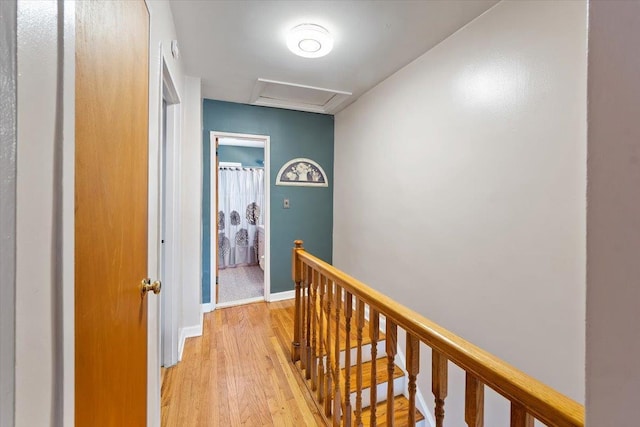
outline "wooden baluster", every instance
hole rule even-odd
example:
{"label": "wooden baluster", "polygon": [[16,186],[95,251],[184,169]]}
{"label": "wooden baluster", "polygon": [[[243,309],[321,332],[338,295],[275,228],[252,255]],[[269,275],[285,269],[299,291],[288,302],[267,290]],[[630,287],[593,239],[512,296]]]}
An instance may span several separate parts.
{"label": "wooden baluster", "polygon": [[356,399],[355,422],[356,427],[363,427],[362,416],[362,390],[363,376],[362,347],[363,337],[364,319],[365,307],[364,302],[358,299],[357,303],[356,312],[357,341],[356,382]]}
{"label": "wooden baluster", "polygon": [[306,330],[306,310],[307,300],[306,296],[307,288],[307,277],[306,279],[307,270],[306,266],[303,262],[302,267],[301,288],[301,312],[300,319],[301,323],[300,348],[300,367],[303,371],[307,369],[307,359]]}
{"label": "wooden baluster", "polygon": [[311,351],[312,355],[311,360],[311,387],[312,391],[317,391],[318,371],[318,354],[317,327],[319,319],[318,318],[317,302],[318,294],[318,280],[319,274],[315,269],[312,272],[312,330]]}
{"label": "wooden baluster", "polygon": [[345,291],[345,307],[344,311],[346,336],[345,341],[345,387],[344,385],[345,407],[343,417],[343,423],[345,427],[350,427],[352,423],[351,395],[350,389],[351,385],[351,322],[353,307],[352,293]]}
{"label": "wooden baluster", "polygon": [[307,380],[311,379],[313,367],[311,353],[311,349],[312,343],[311,338],[311,328],[312,306],[311,291],[312,283],[312,276],[313,270],[311,266],[307,266],[306,280],[307,290],[307,302],[306,325],[306,357],[307,359],[305,376]]}
{"label": "wooden baluster", "polygon": [[447,395],[448,375],[447,364],[447,360],[445,356],[433,349],[432,354],[432,391],[435,397],[435,407],[434,411],[436,419],[436,427],[442,427],[445,413],[444,407],[445,399]]}
{"label": "wooden baluster", "polygon": [[531,415],[527,413],[525,408],[518,403],[512,402],[511,405],[511,418],[510,427],[534,427],[534,419]]}
{"label": "wooden baluster", "polygon": [[370,327],[371,349],[371,383],[370,394],[371,410],[370,427],[376,427],[377,423],[376,417],[377,397],[377,380],[376,376],[377,368],[377,345],[379,338],[379,313],[370,306]]}
{"label": "wooden baluster", "polygon": [[300,318],[301,314],[301,282],[302,278],[301,263],[297,255],[298,250],[303,250],[303,241],[299,240],[296,240],[294,249],[292,251],[292,278],[295,284],[295,298],[294,321],[294,329],[291,353],[291,359],[293,363],[300,360],[300,344],[302,323]]}
{"label": "wooden baluster", "polygon": [[397,325],[392,320],[387,317],[386,320],[386,337],[385,339],[387,359],[387,372],[388,376],[387,393],[387,426],[392,427],[394,426],[395,419],[394,408],[394,399],[395,395],[394,388],[394,380],[395,356],[397,352]]}
{"label": "wooden baluster", "polygon": [[483,427],[484,399],[484,385],[478,379],[468,372],[466,374],[465,401],[465,420],[468,426],[469,427]]}
{"label": "wooden baluster", "polygon": [[324,341],[325,336],[324,325],[324,321],[325,315],[324,311],[325,295],[326,290],[325,285],[325,278],[318,273],[316,273],[318,276],[317,282],[319,283],[320,296],[319,313],[319,353],[318,368],[319,374],[318,378],[319,386],[317,391],[318,401],[321,405],[324,401],[326,395],[325,390],[325,370],[324,365],[326,359]]}
{"label": "wooden baluster", "polygon": [[416,384],[419,371],[419,358],[420,342],[417,337],[416,337],[407,332],[406,355],[406,365],[409,381],[408,385],[409,401],[409,406],[408,423],[409,427],[414,427],[416,424],[416,396],[417,386]]}
{"label": "wooden baluster", "polygon": [[342,402],[340,388],[340,328],[340,322],[342,299],[342,289],[336,282],[335,287],[335,347],[334,349],[335,353],[334,363],[333,365],[334,385],[333,426],[340,426],[341,406]]}
{"label": "wooden baluster", "polygon": [[326,297],[326,318],[327,322],[326,345],[326,366],[325,375],[326,379],[325,402],[325,414],[328,418],[331,414],[332,406],[332,392],[333,388],[331,364],[332,364],[331,357],[332,359],[331,344],[331,316],[332,310],[333,288],[333,282],[326,278],[326,285],[327,290]]}

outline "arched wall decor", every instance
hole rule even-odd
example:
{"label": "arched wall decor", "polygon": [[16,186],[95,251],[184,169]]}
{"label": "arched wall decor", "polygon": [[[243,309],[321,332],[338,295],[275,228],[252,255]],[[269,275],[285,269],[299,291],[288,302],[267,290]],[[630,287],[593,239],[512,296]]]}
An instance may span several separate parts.
{"label": "arched wall decor", "polygon": [[295,158],[284,164],[277,174],[276,185],[289,186],[328,187],[328,178],[325,172],[321,166],[313,160],[306,158]]}

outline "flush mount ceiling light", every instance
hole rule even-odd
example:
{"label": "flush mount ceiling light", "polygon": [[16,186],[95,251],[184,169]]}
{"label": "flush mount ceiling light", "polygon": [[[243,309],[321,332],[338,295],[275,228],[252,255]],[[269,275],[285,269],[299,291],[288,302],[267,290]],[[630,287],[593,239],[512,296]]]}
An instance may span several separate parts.
{"label": "flush mount ceiling light", "polygon": [[287,36],[287,45],[290,51],[299,56],[307,58],[318,58],[326,55],[333,49],[333,38],[325,28],[315,24],[303,24],[293,27]]}

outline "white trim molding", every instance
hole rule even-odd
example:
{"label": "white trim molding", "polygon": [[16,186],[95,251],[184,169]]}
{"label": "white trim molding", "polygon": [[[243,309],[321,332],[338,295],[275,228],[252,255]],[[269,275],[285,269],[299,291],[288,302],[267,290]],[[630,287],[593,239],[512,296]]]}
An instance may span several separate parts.
{"label": "white trim molding", "polygon": [[275,293],[270,294],[268,301],[271,302],[275,302],[287,300],[296,298],[295,297],[295,290],[289,290],[291,291],[287,291]]}
{"label": "white trim molding", "polygon": [[211,302],[207,303],[205,303],[201,304],[201,312],[204,313],[208,313],[214,311],[215,307],[215,303]]}
{"label": "white trim molding", "polygon": [[257,140],[253,140],[249,138],[243,138],[239,139],[235,137],[219,137],[219,145],[232,146],[237,146],[255,148],[264,148],[264,137]]}
{"label": "white trim molding", "polygon": [[249,298],[245,299],[226,302],[222,303],[218,303],[215,308],[227,308],[242,305],[258,302],[260,302],[264,301],[264,297],[252,297],[254,298]]}
{"label": "white trim molding", "polygon": [[[264,144],[264,171],[265,193],[264,219],[265,239],[264,292],[264,296],[255,300],[260,301],[269,301],[270,291],[270,269],[271,271],[270,255],[271,251],[270,246],[271,236],[270,213],[270,166],[271,162],[270,155],[270,135],[247,134],[213,131],[210,132],[210,171],[214,170],[216,161],[215,140],[216,138],[220,139],[233,140],[235,146],[241,146],[242,141],[248,142],[246,146],[255,147],[256,143],[261,142]],[[214,230],[217,232],[216,226],[217,222],[216,215],[217,213],[214,205],[216,192],[217,180],[210,176],[210,228],[211,232],[210,241],[210,291],[211,299],[210,303],[202,304],[202,310],[212,311],[218,307],[227,307],[240,304],[255,302],[253,299],[239,301],[235,301],[229,304],[216,304],[215,300],[216,290],[216,273],[215,264],[217,256],[217,249],[213,235]]]}
{"label": "white trim molding", "polygon": [[[180,243],[182,238],[181,233],[180,187],[181,165],[180,151],[182,126],[182,110],[180,97],[176,88],[161,42],[159,47],[160,69],[158,86],[159,86],[158,108],[159,114],[158,126],[159,144],[158,151],[159,155],[157,168],[159,172],[158,227],[161,242],[158,246],[158,275],[165,286],[160,296],[160,317],[158,342],[162,343],[158,357],[164,367],[174,366],[178,362],[179,328],[179,301],[178,296],[182,291],[180,285],[180,265],[177,261],[181,252]],[[166,102],[166,111],[163,113],[163,102]]]}
{"label": "white trim molding", "polygon": [[202,336],[203,332],[203,315],[201,312],[200,317],[200,324],[183,328],[180,329],[179,338],[178,361],[182,360],[185,343],[187,338],[197,337]]}

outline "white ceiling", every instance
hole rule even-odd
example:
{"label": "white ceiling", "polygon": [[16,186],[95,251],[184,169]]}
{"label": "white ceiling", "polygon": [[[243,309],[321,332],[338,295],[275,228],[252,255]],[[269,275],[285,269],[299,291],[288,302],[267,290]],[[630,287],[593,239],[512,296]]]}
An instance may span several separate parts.
{"label": "white ceiling", "polygon": [[[437,44],[495,4],[497,0],[355,1],[206,1],[172,0],[171,4],[186,74],[202,78],[202,95],[206,98],[250,104],[256,98],[255,91],[258,78],[353,93],[341,104],[332,106],[327,112],[334,113],[347,106],[368,90]],[[335,39],[333,51],[326,57],[314,59],[297,57],[287,49],[285,39],[287,30],[300,23],[316,23],[328,29]],[[306,109],[292,104],[289,108]]]}

